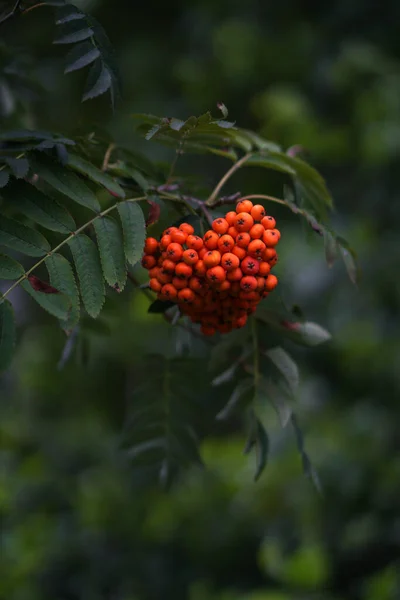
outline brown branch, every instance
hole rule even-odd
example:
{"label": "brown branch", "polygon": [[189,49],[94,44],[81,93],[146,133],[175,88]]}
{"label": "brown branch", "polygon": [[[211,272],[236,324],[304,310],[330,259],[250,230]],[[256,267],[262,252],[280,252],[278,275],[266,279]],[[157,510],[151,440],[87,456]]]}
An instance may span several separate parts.
{"label": "brown branch", "polygon": [[16,0],[14,6],[9,13],[8,13],[0,19],[0,24],[4,23],[6,21],[16,15],[17,11],[20,9],[20,5],[22,0]]}

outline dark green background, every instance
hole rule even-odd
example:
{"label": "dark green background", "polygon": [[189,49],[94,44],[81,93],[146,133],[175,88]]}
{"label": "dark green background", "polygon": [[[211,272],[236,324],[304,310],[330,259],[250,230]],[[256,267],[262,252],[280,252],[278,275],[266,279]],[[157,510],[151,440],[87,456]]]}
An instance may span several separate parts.
{"label": "dark green background", "polygon": [[[23,125],[52,129],[72,135],[77,128],[88,130],[93,123],[111,131],[119,142],[143,149],[151,156],[170,161],[174,153],[135,138],[132,112],[146,112],[183,118],[212,109],[222,100],[239,125],[255,129],[286,147],[297,143],[305,147],[308,159],[321,170],[335,199],[334,227],[356,248],[363,276],[358,289],[351,286],[341,265],[326,268],[321,241],[285,212],[275,209],[281,231],[278,293],[287,306],[299,304],[307,317],[320,323],[332,333],[333,341],[314,350],[294,350],[302,372],[297,412],[306,437],[307,449],[319,473],[324,492],[320,498],[302,472],[292,433],[280,430],[273,413],[268,414],[272,444],[270,464],[258,484],[253,484],[253,460],[242,456],[244,433],[238,422],[227,429],[211,423],[201,450],[206,470],[191,469],[167,493],[147,484],[115,455],[128,398],[135,384],[129,376],[146,352],[186,343],[157,316],[146,316],[148,300],[132,289],[107,304],[105,318],[112,333],[105,338],[95,333],[89,339],[89,360],[85,367],[72,360],[61,373],[56,368],[65,341],[55,322],[38,311],[20,291],[12,296],[19,324],[19,346],[12,368],[1,381],[0,420],[1,449],[0,516],[3,529],[0,564],[0,597],[9,600],[145,600],[149,599],[232,600],[397,600],[400,596],[400,446],[399,225],[398,158],[400,145],[400,48],[398,40],[400,5],[397,1],[276,2],[236,1],[146,2],[95,0],[78,3],[101,21],[114,45],[123,83],[122,97],[113,116],[107,97],[80,106],[83,78],[78,74],[62,76],[63,49],[50,45],[55,31],[49,8],[41,8],[0,26],[0,36],[9,49],[26,47],[33,73],[48,91],[31,105]],[[209,184],[215,183],[227,166],[223,159],[182,157],[177,173],[197,173]],[[253,170],[231,181],[230,191],[282,194],[277,179]],[[2,117],[4,127],[13,127],[17,114]],[[219,408],[227,392],[223,387],[214,394]],[[200,380],[211,377],[199,357]],[[213,413],[208,396],[204,410]]]}

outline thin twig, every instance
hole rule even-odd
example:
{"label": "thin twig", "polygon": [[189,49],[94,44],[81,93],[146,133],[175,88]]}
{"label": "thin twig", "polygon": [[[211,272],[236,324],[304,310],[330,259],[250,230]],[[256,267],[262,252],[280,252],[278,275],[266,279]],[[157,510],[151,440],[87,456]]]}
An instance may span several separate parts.
{"label": "thin twig", "polygon": [[6,21],[14,16],[20,7],[22,0],[16,0],[16,1],[12,10],[3,17],[0,20],[0,24],[4,23]]}
{"label": "thin twig", "polygon": [[247,195],[242,197],[237,200],[237,202],[247,199],[251,200],[252,199],[262,199],[273,202],[278,203],[285,206],[290,207],[286,201],[282,199],[267,195],[259,194],[253,194],[251,195]]}
{"label": "thin twig", "polygon": [[110,143],[105,153],[102,165],[102,171],[106,171],[108,168],[109,163],[111,156],[112,153],[116,146],[116,144],[114,143]]}
{"label": "thin twig", "polygon": [[39,3],[34,5],[23,10],[22,13],[23,15],[31,11],[32,10],[42,6],[46,6],[47,5],[46,2],[41,2]]}
{"label": "thin twig", "polygon": [[214,189],[206,202],[207,206],[212,207],[215,203],[220,191],[232,175],[239,169],[243,166],[243,165],[252,155],[251,153],[247,153],[232,166],[225,174],[220,180]]}
{"label": "thin twig", "polygon": [[[106,215],[116,208],[119,202],[104,210],[73,232],[42,258],[28,270],[17,280],[14,283],[0,298],[0,302],[15,288],[21,283],[49,257],[58,251],[77,235],[83,231],[98,219]],[[125,200],[131,202],[136,202],[146,200],[146,196]]]}

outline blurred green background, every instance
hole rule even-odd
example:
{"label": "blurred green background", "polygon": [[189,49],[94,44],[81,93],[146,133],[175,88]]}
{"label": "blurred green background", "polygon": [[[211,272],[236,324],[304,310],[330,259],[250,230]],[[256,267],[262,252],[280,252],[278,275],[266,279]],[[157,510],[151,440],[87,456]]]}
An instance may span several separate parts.
{"label": "blurred green background", "polygon": [[[56,369],[65,341],[54,320],[45,316],[17,291],[12,298],[20,325],[18,351],[11,370],[0,382],[0,516],[2,531],[0,566],[0,597],[9,600],[398,600],[400,596],[400,334],[399,232],[400,222],[398,160],[400,145],[400,89],[399,2],[366,0],[322,2],[204,0],[134,3],[128,0],[75,2],[93,14],[104,26],[114,46],[123,81],[122,97],[114,115],[106,97],[81,105],[82,75],[62,75],[63,48],[52,46],[54,27],[49,8],[38,9],[0,26],[0,37],[9,52],[25,47],[27,69],[47,91],[31,101],[24,125],[52,129],[68,134],[99,124],[123,143],[163,160],[171,160],[173,152],[135,138],[132,112],[145,112],[182,118],[212,110],[222,100],[240,126],[252,128],[283,145],[302,144],[310,161],[322,172],[335,199],[334,227],[356,248],[363,276],[358,290],[349,283],[341,264],[327,270],[321,243],[286,212],[275,211],[282,232],[279,293],[287,307],[297,303],[308,317],[330,330],[334,340],[316,350],[293,350],[301,368],[301,391],[296,409],[305,435],[307,448],[321,479],[324,494],[320,497],[302,471],[292,432],[281,431],[272,412],[268,426],[272,442],[270,464],[259,482],[253,484],[253,459],[243,456],[244,435],[239,422],[224,428],[209,421],[209,435],[200,449],[207,469],[190,468],[168,492],[146,482],[118,458],[115,451],[134,382],[131,375],[146,352],[187,344],[159,317],[146,315],[148,300],[132,290],[107,302],[105,321],[111,332],[106,338],[93,331],[79,351],[90,356],[86,362],[70,361],[61,372]],[[213,185],[228,166],[222,159],[181,157],[177,173],[196,173]],[[230,191],[282,193],[275,178],[251,170],[231,181]],[[3,104],[2,127],[13,127],[17,116]],[[199,346],[199,373],[207,367],[203,348]],[[204,409],[213,414],[212,396]],[[214,402],[223,404],[222,389]]]}

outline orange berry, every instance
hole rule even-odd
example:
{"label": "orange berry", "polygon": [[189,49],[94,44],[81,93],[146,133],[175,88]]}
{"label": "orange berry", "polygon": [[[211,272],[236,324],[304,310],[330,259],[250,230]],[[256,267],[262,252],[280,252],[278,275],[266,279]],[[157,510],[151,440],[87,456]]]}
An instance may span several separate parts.
{"label": "orange berry", "polygon": [[263,277],[267,276],[269,273],[271,268],[268,262],[264,261],[263,261],[259,263],[259,270],[258,274]]}
{"label": "orange berry", "polygon": [[266,230],[270,229],[274,229],[276,225],[276,220],[271,216],[266,216],[262,218],[261,223]]}
{"label": "orange berry", "polygon": [[241,263],[240,267],[244,275],[255,275],[258,273],[259,269],[259,263],[255,258],[248,256],[241,262]]}
{"label": "orange berry", "polygon": [[176,265],[175,272],[176,276],[180,278],[186,278],[186,279],[192,276],[192,271],[193,273],[192,267],[184,262],[180,262]]}
{"label": "orange berry", "polygon": [[203,238],[204,242],[204,244],[208,250],[215,250],[217,247],[219,236],[216,232],[212,230],[208,230],[205,234]]}
{"label": "orange berry", "polygon": [[[238,234],[238,233],[235,227],[234,226],[230,226],[227,232],[227,235],[230,235],[235,241]],[[236,214],[235,215],[236,217]]]}
{"label": "orange berry", "polygon": [[173,301],[177,298],[177,290],[174,286],[173,284],[169,283],[163,286],[161,290],[161,294],[168,299],[168,300]]}
{"label": "orange berry", "polygon": [[215,283],[220,283],[225,280],[226,276],[225,270],[220,266],[216,266],[209,269],[208,269],[206,274],[208,279],[212,282]]}
{"label": "orange berry", "polygon": [[269,274],[265,281],[265,288],[267,291],[271,291],[277,286],[278,282],[278,280],[276,276],[272,274]]}
{"label": "orange berry", "polygon": [[265,278],[263,277],[258,276],[257,278],[256,276],[257,284],[257,289],[258,291],[262,291],[264,289],[265,285]]}
{"label": "orange berry", "polygon": [[212,228],[216,233],[221,234],[225,234],[229,227],[229,225],[225,218],[220,217],[220,218],[215,219],[212,224]]}
{"label": "orange berry", "polygon": [[183,252],[182,259],[186,264],[191,265],[195,264],[198,260],[198,255],[196,251],[192,249],[188,249]]}
{"label": "orange berry", "polygon": [[199,259],[201,259],[202,260],[207,252],[208,252],[208,249],[204,247],[203,247],[198,251]]}
{"label": "orange berry", "polygon": [[159,271],[159,267],[153,267],[153,268],[149,270],[149,274],[150,278],[156,278]]}
{"label": "orange berry", "polygon": [[155,292],[160,292],[162,285],[156,278],[151,278],[149,282],[149,287]]}
{"label": "orange berry", "polygon": [[278,261],[278,257],[276,254],[274,257],[269,260],[269,265],[270,263],[271,269]]}
{"label": "orange berry", "polygon": [[144,249],[144,253],[147,254],[154,254],[157,252],[158,248],[158,242],[155,238],[151,237],[148,237],[145,241]]}
{"label": "orange berry", "polygon": [[157,278],[160,283],[164,284],[171,283],[172,279],[172,275],[164,272],[160,270],[157,275]]}
{"label": "orange berry", "polygon": [[182,246],[180,244],[176,243],[170,243],[167,248],[167,257],[174,262],[179,262],[182,256],[183,252]]}
{"label": "orange berry", "polygon": [[154,256],[150,255],[144,255],[142,259],[141,263],[144,268],[149,270],[156,266],[157,262],[156,258]]}
{"label": "orange berry", "polygon": [[165,259],[162,263],[162,270],[167,273],[174,273],[175,271],[176,263],[169,259]]}
{"label": "orange berry", "polygon": [[229,226],[233,226],[235,223],[237,213],[234,211],[228,211],[230,212],[226,213],[225,218],[229,225]]}
{"label": "orange berry", "polygon": [[275,232],[278,237],[279,240],[281,238],[281,234],[279,230],[275,228],[271,231]]}
{"label": "orange berry", "polygon": [[271,247],[275,246],[279,241],[279,237],[275,231],[273,230],[265,230],[263,237],[263,240],[266,246]]}
{"label": "orange berry", "polygon": [[193,290],[195,292],[199,292],[203,290],[204,285],[203,281],[198,277],[194,276],[189,279],[189,288]]}
{"label": "orange berry", "polygon": [[256,224],[250,229],[249,233],[251,238],[254,239],[261,239],[265,231],[264,227],[260,224]]}
{"label": "orange berry", "polygon": [[183,223],[179,225],[179,229],[185,233],[185,234],[190,235],[194,234],[194,230],[193,226],[187,223]]}
{"label": "orange berry", "polygon": [[180,290],[186,288],[187,284],[187,280],[183,278],[182,279],[178,277],[174,277],[172,280],[172,283],[174,287],[178,290]]}
{"label": "orange berry", "polygon": [[264,216],[265,218],[266,213],[265,209],[262,205],[258,204],[255,204],[251,210],[251,215],[255,221],[261,221]]}
{"label": "orange berry", "polygon": [[206,268],[211,268],[215,266],[219,265],[221,258],[221,254],[217,250],[213,250],[208,252],[207,252],[204,257],[203,261]]}
{"label": "orange berry", "polygon": [[227,278],[228,280],[233,282],[238,281],[240,281],[243,276],[243,273],[240,267],[238,267],[232,270],[227,273]]}
{"label": "orange berry", "polygon": [[165,230],[164,231],[162,235],[170,235],[172,232],[177,230],[177,227],[173,226],[170,227]]}
{"label": "orange berry", "polygon": [[178,293],[178,297],[179,301],[186,303],[192,303],[195,297],[195,296],[194,292],[190,289],[186,287],[187,288],[181,289]]}
{"label": "orange berry", "polygon": [[277,256],[277,253],[275,249],[273,248],[269,248],[267,247],[264,252],[262,257],[264,261],[268,261],[268,262],[273,259]]}
{"label": "orange berry", "polygon": [[197,251],[198,251],[203,248],[203,242],[202,238],[196,235],[189,234],[186,240],[186,244],[188,248],[191,248]]}
{"label": "orange berry", "polygon": [[[227,274],[227,278],[231,283],[230,294],[235,297],[240,291],[240,280],[236,280],[232,281],[229,276],[230,275],[235,272],[231,272]],[[240,278],[242,277],[242,273],[241,272]]]}
{"label": "orange berry", "polygon": [[260,240],[260,239],[256,239],[251,242],[250,243],[247,249],[248,254],[253,257],[257,258],[261,258],[262,254],[266,247],[266,246],[263,241]]}
{"label": "orange berry", "polygon": [[172,240],[171,241],[171,236],[168,234],[166,234],[162,236],[160,243],[160,247],[163,251],[164,250],[168,247]]}
{"label": "orange berry", "polygon": [[239,260],[243,260],[247,254],[246,250],[245,249],[238,246],[234,246],[233,250],[232,248],[232,253],[236,255],[239,259]]}
{"label": "orange berry", "polygon": [[239,328],[240,328],[246,325],[247,319],[247,315],[244,315],[240,317],[236,319],[236,320],[234,323],[234,327]]}
{"label": "orange berry", "polygon": [[193,268],[195,273],[198,277],[204,277],[206,273],[206,268],[204,264],[203,260],[198,260],[196,264],[195,264]]}
{"label": "orange berry", "polygon": [[246,212],[240,212],[237,216],[235,225],[236,229],[240,232],[246,232],[250,230],[254,223],[254,221],[250,214]]}
{"label": "orange berry", "polygon": [[254,276],[248,275],[247,275],[241,279],[240,283],[240,287],[246,292],[250,291],[254,291],[257,287],[257,280]]}
{"label": "orange berry", "polygon": [[218,240],[218,249],[222,252],[230,252],[230,249],[231,251],[235,244],[234,240],[230,235],[226,234],[221,236]]}
{"label": "orange berry", "polygon": [[231,286],[230,282],[228,280],[224,280],[218,287],[218,291],[221,292],[223,292],[229,290]]}
{"label": "orange berry", "polygon": [[250,213],[253,207],[253,203],[251,201],[244,199],[237,203],[236,208],[236,213],[242,213],[240,212]]}
{"label": "orange berry", "polygon": [[172,242],[177,243],[183,245],[187,239],[187,235],[184,231],[177,229],[170,234]]}
{"label": "orange berry", "polygon": [[206,336],[212,336],[216,333],[216,329],[214,327],[205,325],[202,325],[201,328],[201,333]]}
{"label": "orange berry", "polygon": [[228,252],[222,256],[221,261],[221,266],[227,271],[231,271],[239,267],[240,261],[238,257],[235,254]]}
{"label": "orange berry", "polygon": [[239,233],[236,238],[236,245],[237,245],[242,248],[246,248],[250,242],[251,241],[251,237],[249,233],[245,232],[241,233]]}

